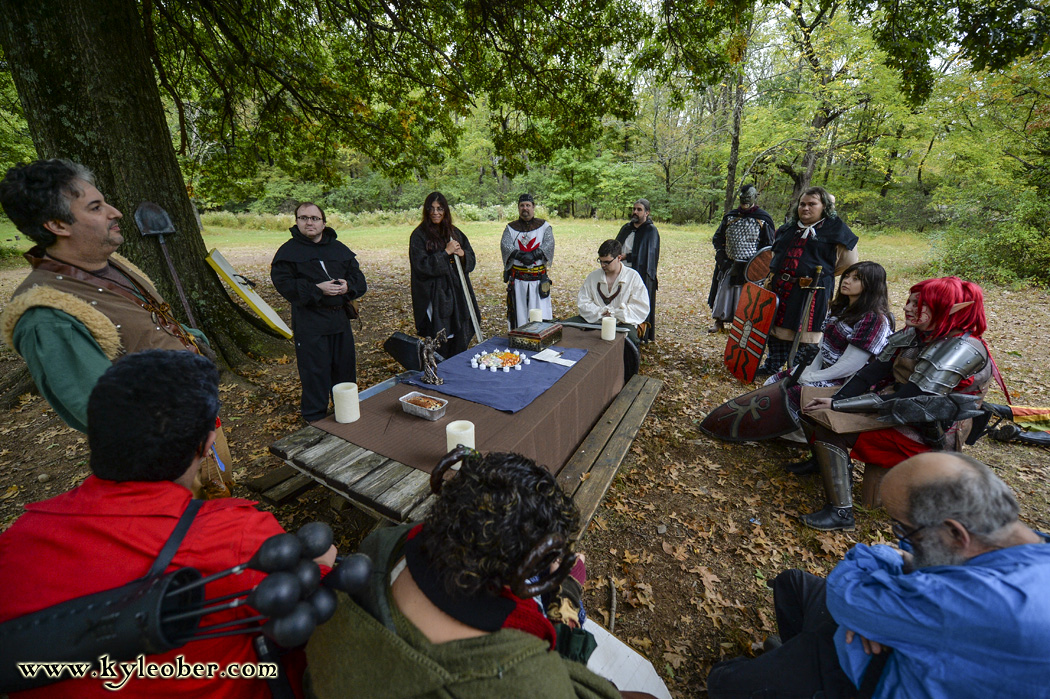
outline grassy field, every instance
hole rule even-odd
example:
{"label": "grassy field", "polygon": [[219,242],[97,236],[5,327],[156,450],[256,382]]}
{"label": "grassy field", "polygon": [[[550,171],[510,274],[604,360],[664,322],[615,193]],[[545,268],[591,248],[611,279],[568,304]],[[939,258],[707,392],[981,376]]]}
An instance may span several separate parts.
{"label": "grassy field", "polygon": [[[876,231],[857,230],[863,241],[862,256],[883,260],[897,267],[919,266],[928,261],[929,243],[920,234],[902,234],[882,235]],[[206,227],[203,235],[207,248],[218,247],[225,251],[258,251],[274,250],[289,237],[286,231],[238,228]],[[399,225],[382,225],[339,230],[340,236],[356,251],[375,251],[392,252],[406,249],[411,226]],[[570,243],[592,241],[594,249],[604,239],[615,236],[623,222],[586,219],[557,219],[553,221],[558,242]],[[715,226],[694,224],[681,226],[658,223],[663,245],[693,249],[700,248],[708,249]],[[505,222],[467,222],[459,225],[475,246],[493,241],[498,244]],[[4,221],[0,223],[0,258],[19,256],[28,244],[10,222]]]}

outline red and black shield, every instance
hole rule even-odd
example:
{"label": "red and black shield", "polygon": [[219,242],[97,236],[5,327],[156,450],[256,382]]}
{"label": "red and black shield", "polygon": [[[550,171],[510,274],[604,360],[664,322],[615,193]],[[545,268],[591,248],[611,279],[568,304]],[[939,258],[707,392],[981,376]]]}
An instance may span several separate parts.
{"label": "red and black shield", "polygon": [[711,412],[700,424],[700,428],[704,433],[722,440],[737,442],[766,440],[781,436],[798,428],[788,409],[785,382],[780,381],[735,398],[723,404]]}
{"label": "red and black shield", "polygon": [[744,284],[731,327],[724,354],[724,362],[727,368],[736,378],[745,383],[752,383],[758,369],[771,327],[776,314],[778,299],[774,293],[749,282]]}

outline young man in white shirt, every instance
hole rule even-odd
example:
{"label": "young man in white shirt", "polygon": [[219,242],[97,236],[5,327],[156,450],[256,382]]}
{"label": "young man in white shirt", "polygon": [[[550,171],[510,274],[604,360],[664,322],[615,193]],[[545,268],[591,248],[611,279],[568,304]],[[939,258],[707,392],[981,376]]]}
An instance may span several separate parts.
{"label": "young man in white shirt", "polygon": [[578,304],[579,316],[575,319],[590,323],[600,323],[603,317],[615,317],[618,326],[629,328],[628,338],[636,347],[639,343],[637,326],[646,320],[650,309],[648,292],[639,274],[624,264],[621,243],[612,238],[602,243],[598,250],[598,260],[600,267],[587,276],[578,294]]}

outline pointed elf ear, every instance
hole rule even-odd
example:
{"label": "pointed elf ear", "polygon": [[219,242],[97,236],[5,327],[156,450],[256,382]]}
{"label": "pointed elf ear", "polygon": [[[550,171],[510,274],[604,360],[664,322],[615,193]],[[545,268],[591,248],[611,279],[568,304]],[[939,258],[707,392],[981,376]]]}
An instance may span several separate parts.
{"label": "pointed elf ear", "polygon": [[966,302],[955,303],[949,312],[949,315],[952,315],[974,304],[973,300]]}

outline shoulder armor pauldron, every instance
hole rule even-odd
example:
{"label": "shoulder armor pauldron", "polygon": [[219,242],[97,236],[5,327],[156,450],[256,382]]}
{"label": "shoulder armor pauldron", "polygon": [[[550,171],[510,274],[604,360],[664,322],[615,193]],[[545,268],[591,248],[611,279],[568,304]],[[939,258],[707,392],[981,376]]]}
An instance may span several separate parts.
{"label": "shoulder armor pauldron", "polygon": [[983,346],[979,341],[975,343],[969,339],[969,335],[941,339],[933,343],[922,351],[914,370],[908,380],[916,385],[924,392],[939,395],[944,395],[950,392],[964,379],[979,371],[987,363],[988,358]]}
{"label": "shoulder armor pauldron", "polygon": [[889,361],[893,359],[898,350],[911,346],[914,342],[916,337],[916,330],[912,327],[907,327],[890,335],[885,346],[878,356],[878,361]]}

